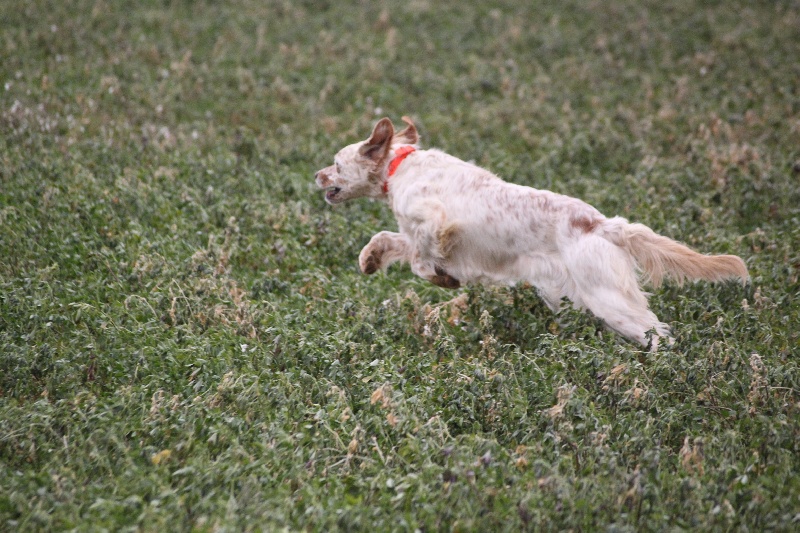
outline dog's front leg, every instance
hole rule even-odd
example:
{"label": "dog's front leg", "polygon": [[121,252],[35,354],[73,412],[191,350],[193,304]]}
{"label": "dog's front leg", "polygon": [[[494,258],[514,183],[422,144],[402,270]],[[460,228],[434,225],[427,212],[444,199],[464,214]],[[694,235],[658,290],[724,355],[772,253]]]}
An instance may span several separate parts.
{"label": "dog's front leg", "polygon": [[437,265],[434,270],[435,271],[435,275],[428,279],[436,285],[445,288],[452,289],[456,289],[460,287],[460,281],[451,276],[439,267]]}
{"label": "dog's front leg", "polygon": [[370,241],[362,250],[359,256],[359,266],[362,272],[366,274],[372,274],[381,269],[385,269],[391,264],[398,261],[411,262],[412,248],[410,239],[405,235],[386,231],[382,231],[372,237]]}
{"label": "dog's front leg", "polygon": [[414,235],[414,251],[411,260],[412,272],[438,286],[453,289],[460,287],[460,281],[446,272],[442,265],[448,261],[458,238],[458,232],[456,226],[447,220],[444,204],[440,200],[434,199],[422,199],[408,206],[402,218],[410,233]]}
{"label": "dog's front leg", "polygon": [[430,262],[422,261],[418,253],[412,257],[410,265],[412,272],[418,276],[423,278],[440,287],[451,289],[456,289],[460,287],[460,281],[446,273],[441,267],[434,265],[432,267]]}
{"label": "dog's front leg", "polygon": [[410,238],[404,234],[382,231],[372,237],[370,241],[362,250],[359,256],[359,267],[364,274],[373,274],[380,269],[384,269],[393,263],[399,261],[409,262],[413,273],[441,287],[454,289],[460,287],[460,282],[448,274],[438,266],[433,266],[428,262],[421,260],[419,253],[415,251]]}

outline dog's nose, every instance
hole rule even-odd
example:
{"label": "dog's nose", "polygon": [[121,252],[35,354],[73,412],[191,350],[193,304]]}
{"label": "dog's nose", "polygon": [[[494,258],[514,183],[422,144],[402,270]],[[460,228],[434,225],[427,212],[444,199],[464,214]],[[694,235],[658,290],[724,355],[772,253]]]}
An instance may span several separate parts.
{"label": "dog's nose", "polygon": [[315,173],[314,177],[316,182],[319,186],[326,186],[329,181],[329,176],[325,169],[321,169]]}

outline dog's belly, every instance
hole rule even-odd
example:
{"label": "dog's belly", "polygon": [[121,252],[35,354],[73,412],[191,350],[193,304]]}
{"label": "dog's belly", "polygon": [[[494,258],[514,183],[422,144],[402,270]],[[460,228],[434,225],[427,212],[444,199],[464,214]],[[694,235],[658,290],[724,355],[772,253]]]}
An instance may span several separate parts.
{"label": "dog's belly", "polygon": [[483,189],[478,197],[471,188],[448,191],[429,185],[393,204],[401,232],[410,236],[421,260],[428,263],[428,269],[439,268],[462,283],[481,283],[507,285],[523,282],[530,283],[549,293],[562,292],[565,269],[559,251],[559,239],[570,233],[570,220],[577,215],[590,214],[600,216],[594,209],[580,201],[552,193],[506,183],[498,181]]}
{"label": "dog's belly", "polygon": [[560,263],[560,256],[552,250],[509,247],[500,248],[493,246],[472,245],[468,240],[454,249],[452,254],[440,266],[449,274],[463,283],[475,283],[499,285],[511,285],[521,282],[526,282],[538,286],[560,284],[564,270]]}

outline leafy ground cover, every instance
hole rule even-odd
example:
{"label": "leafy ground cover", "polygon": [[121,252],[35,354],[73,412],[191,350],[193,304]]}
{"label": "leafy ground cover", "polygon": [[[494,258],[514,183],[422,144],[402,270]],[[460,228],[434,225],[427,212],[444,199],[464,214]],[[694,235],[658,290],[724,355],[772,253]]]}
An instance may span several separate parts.
{"label": "leafy ground cover", "polygon": [[[228,2],[18,2],[0,1],[0,446],[0,529],[20,530],[478,530],[789,530],[800,527],[800,283],[800,6],[795,2],[610,2],[305,2],[240,0]],[[650,355],[610,333],[590,316],[568,309],[555,318],[530,288],[467,288],[455,293],[432,287],[402,268],[367,278],[357,272],[356,255],[374,232],[395,226],[388,209],[366,200],[330,209],[311,180],[342,145],[364,137],[377,117],[415,116],[426,146],[436,146],[492,169],[510,181],[582,197],[609,215],[619,214],[710,253],[734,253],[747,260],[751,284],[664,286],[651,297],[655,312],[675,327],[676,345]]]}

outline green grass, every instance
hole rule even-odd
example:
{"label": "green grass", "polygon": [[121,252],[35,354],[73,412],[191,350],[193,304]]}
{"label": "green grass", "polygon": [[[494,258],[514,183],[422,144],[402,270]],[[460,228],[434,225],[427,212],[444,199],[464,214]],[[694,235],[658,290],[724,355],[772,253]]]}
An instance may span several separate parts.
{"label": "green grass", "polygon": [[[2,2],[0,6],[0,448],[0,530],[26,531],[454,530],[714,530],[785,531],[800,527],[800,71],[800,5],[796,2],[510,2],[300,2],[238,0],[234,2]],[[491,169],[510,181],[581,197],[608,215],[622,215],[709,253],[734,253],[746,259],[753,281],[747,286],[698,284],[657,289],[650,300],[655,313],[675,327],[676,344],[654,355],[641,351],[575,310],[553,317],[531,289],[466,288],[454,294],[424,283],[403,266],[369,278],[358,274],[356,257],[373,233],[396,226],[386,207],[363,200],[331,209],[311,178],[345,144],[364,138],[379,115],[415,117],[426,146],[436,146]]]}

